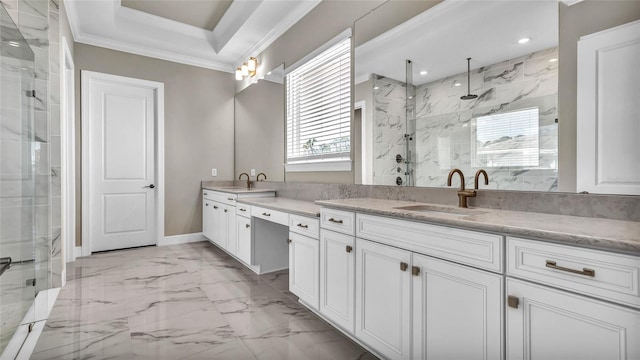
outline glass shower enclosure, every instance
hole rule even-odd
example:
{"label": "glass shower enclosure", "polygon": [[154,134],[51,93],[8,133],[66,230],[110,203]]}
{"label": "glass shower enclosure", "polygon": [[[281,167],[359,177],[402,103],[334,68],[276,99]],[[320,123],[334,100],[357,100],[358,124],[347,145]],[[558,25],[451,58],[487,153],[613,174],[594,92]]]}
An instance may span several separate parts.
{"label": "glass shower enclosure", "polygon": [[34,53],[4,8],[0,4],[0,354],[2,354],[17,328],[22,324],[30,322],[35,311],[29,311],[36,295],[36,272],[48,271],[46,261],[36,266],[36,222],[35,209],[36,201],[35,177],[36,167],[41,156],[47,156],[42,150],[43,142],[37,142],[34,135],[35,75]]}

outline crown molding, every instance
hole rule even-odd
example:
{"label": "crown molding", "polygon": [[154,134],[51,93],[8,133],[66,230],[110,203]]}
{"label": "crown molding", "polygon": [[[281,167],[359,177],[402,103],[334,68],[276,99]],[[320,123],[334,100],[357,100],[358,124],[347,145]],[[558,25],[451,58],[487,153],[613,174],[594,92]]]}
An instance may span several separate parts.
{"label": "crown molding", "polygon": [[561,2],[568,6],[570,6],[574,5],[583,1],[584,0],[561,0]]}

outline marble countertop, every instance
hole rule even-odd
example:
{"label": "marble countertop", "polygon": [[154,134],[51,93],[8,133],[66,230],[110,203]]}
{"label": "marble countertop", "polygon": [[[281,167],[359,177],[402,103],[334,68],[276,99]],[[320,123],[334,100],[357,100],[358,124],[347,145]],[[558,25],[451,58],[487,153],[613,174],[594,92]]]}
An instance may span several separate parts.
{"label": "marble countertop", "polygon": [[[500,210],[480,208],[470,208],[463,214],[449,213],[459,208],[442,205],[393,200],[366,198],[335,200],[319,200],[314,203],[323,206],[339,209],[402,218],[406,219],[497,233],[520,237],[537,239],[631,254],[640,256],[640,222],[625,221],[596,218],[571,216],[529,212]],[[420,211],[397,208],[418,205],[426,205],[437,211]]]}
{"label": "marble countertop", "polygon": [[312,201],[308,201],[298,200],[280,197],[270,197],[266,198],[247,198],[237,199],[236,202],[268,208],[274,210],[278,210],[298,215],[310,217],[319,217],[321,206],[316,204]]}
{"label": "marble countertop", "polygon": [[203,185],[202,188],[204,189],[221,192],[236,194],[253,193],[276,192],[276,189],[258,189],[254,188],[248,189],[245,187],[229,186],[225,187],[211,186]]}

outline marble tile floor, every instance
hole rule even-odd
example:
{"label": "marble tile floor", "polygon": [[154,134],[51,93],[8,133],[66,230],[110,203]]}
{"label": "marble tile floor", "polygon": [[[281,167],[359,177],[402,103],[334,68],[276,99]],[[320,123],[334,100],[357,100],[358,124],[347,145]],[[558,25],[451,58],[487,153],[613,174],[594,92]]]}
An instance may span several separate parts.
{"label": "marble tile floor", "polygon": [[60,293],[31,359],[297,359],[376,359],[373,355],[351,341],[298,303],[296,297],[288,291],[288,271],[259,276],[253,273],[227,254],[206,241],[165,247],[149,247],[102,253],[78,260],[68,266],[67,272],[68,282]]}

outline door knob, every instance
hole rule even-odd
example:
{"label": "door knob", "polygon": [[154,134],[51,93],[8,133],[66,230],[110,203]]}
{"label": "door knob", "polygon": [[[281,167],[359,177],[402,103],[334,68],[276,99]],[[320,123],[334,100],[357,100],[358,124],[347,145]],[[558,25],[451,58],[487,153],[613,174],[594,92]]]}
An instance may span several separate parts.
{"label": "door knob", "polygon": [[153,189],[155,188],[155,185],[153,184],[151,184],[147,186],[144,186],[144,188],[148,188]]}

